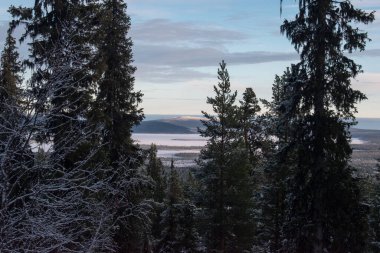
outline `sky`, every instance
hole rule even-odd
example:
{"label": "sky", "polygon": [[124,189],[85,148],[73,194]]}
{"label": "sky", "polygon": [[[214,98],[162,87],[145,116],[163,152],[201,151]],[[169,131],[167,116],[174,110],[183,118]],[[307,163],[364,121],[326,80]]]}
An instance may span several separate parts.
{"label": "sky", "polygon": [[[246,87],[252,87],[259,98],[271,99],[271,88],[275,75],[281,75],[290,64],[297,62],[299,58],[289,40],[280,33],[280,26],[285,19],[293,19],[299,7],[294,0],[283,0],[283,12],[280,14],[280,0],[160,0],[127,0],[128,7],[127,11],[132,23],[130,34],[133,41],[134,65],[137,67],[135,89],[144,92],[143,106],[145,114],[182,114],[199,115],[202,110],[210,111],[210,107],[206,103],[207,96],[213,96],[213,85],[217,85],[217,68],[222,59],[226,61],[231,80],[232,89],[242,94]],[[365,52],[355,52],[352,56],[355,61],[363,66],[364,72],[352,81],[353,87],[365,93],[369,99],[358,105],[358,117],[380,117],[380,0],[353,0],[354,5],[368,11],[376,11],[377,20],[371,24],[359,28],[367,31],[371,39]],[[0,0],[0,47],[2,48],[8,21],[10,17],[7,10],[10,5],[32,5],[35,0]],[[27,55],[27,47],[21,44],[20,49],[23,55]],[[16,35],[21,32],[16,30]]]}

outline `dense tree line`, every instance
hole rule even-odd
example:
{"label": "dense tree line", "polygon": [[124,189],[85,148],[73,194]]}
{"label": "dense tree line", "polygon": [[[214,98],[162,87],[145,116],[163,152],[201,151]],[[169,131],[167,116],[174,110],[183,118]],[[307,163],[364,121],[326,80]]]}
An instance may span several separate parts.
{"label": "dense tree line", "polygon": [[[351,82],[362,70],[348,55],[355,50],[364,50],[368,39],[367,34],[353,26],[353,22],[368,24],[374,20],[374,14],[357,9],[347,0],[299,0],[299,14],[291,21],[285,20],[280,29],[289,39],[300,56],[300,61],[288,67],[281,76],[274,77],[271,101],[258,99],[252,88],[246,88],[239,102],[237,92],[232,90],[226,62],[222,61],[218,70],[218,82],[214,87],[214,96],[207,97],[212,113],[204,112],[203,126],[198,132],[208,140],[193,168],[185,173],[179,173],[173,160],[166,168],[157,155],[157,147],[153,145],[145,151],[132,140],[132,128],[145,118],[140,107],[143,93],[135,90],[132,41],[128,34],[131,24],[124,0],[36,0],[32,7],[11,7],[12,20],[1,57],[0,86],[0,252],[280,252],[380,252],[380,184],[374,180],[370,198],[366,198],[349,162],[352,151],[350,144],[350,128],[355,122],[356,104],[367,97],[359,91],[352,89]],[[23,61],[19,58],[13,31],[18,25],[25,29],[20,41],[29,44],[29,57]]]}

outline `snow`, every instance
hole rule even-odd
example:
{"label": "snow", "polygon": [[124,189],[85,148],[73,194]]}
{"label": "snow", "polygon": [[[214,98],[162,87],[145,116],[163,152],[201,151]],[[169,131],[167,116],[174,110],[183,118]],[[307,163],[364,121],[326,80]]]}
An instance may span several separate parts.
{"label": "snow", "polygon": [[367,142],[368,141],[364,141],[358,138],[352,138],[351,143],[352,144],[360,144],[358,145],[362,144],[366,144]]}
{"label": "snow", "polygon": [[145,145],[149,145],[153,143],[157,145],[169,146],[188,147],[194,146],[201,147],[205,146],[207,142],[206,138],[202,137],[198,134],[147,134],[143,133],[139,134],[135,132],[132,137],[138,144]]}
{"label": "snow", "polygon": [[158,150],[157,152],[157,156],[161,158],[171,158],[175,156],[175,155],[180,153],[189,154],[198,154],[200,153],[200,149],[189,149],[187,150],[175,149],[173,150]]}

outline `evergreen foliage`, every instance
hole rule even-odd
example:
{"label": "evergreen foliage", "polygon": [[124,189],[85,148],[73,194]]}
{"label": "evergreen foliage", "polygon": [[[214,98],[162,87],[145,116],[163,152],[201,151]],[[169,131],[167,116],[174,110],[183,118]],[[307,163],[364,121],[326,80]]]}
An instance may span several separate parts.
{"label": "evergreen foliage", "polygon": [[166,187],[164,167],[161,160],[157,156],[157,148],[155,144],[152,144],[148,152],[148,159],[147,157],[148,163],[146,168],[147,172],[147,175],[151,177],[155,185],[153,192],[153,200],[159,203],[162,203],[165,197],[165,193]]}
{"label": "evergreen foliage", "polygon": [[261,100],[268,110],[263,117],[263,122],[266,126],[265,132],[268,137],[267,142],[269,148],[265,151],[264,170],[264,179],[260,187],[260,195],[255,199],[259,207],[256,215],[257,229],[255,246],[264,252],[277,252],[282,248],[283,234],[283,226],[285,215],[285,200],[287,192],[287,182],[291,171],[289,170],[292,156],[287,147],[289,143],[291,122],[289,118],[290,113],[287,109],[287,100],[289,85],[293,80],[290,69],[286,70],[282,77],[276,76],[272,88],[272,101]]}
{"label": "evergreen foliage", "polygon": [[95,106],[94,117],[104,124],[104,142],[107,146],[110,163],[116,162],[123,153],[127,153],[131,154],[136,151],[136,147],[133,143],[131,136],[132,127],[140,123],[143,118],[142,109],[138,107],[142,100],[142,93],[134,91],[134,73],[136,69],[132,64],[133,60],[132,55],[132,41],[128,34],[130,27],[130,19],[126,12],[126,4],[121,0],[104,0],[100,7],[100,18],[96,44],[97,48],[97,54],[95,59],[96,67],[96,74],[99,78],[98,83],[98,89]]}
{"label": "evergreen foliage", "polygon": [[224,60],[220,65],[218,72],[219,83],[214,87],[215,97],[208,97],[207,103],[211,105],[215,116],[202,111],[206,119],[203,122],[205,129],[199,131],[202,136],[209,138],[206,147],[202,150],[198,164],[200,167],[197,172],[197,176],[200,186],[200,203],[203,209],[203,235],[207,245],[208,251],[233,252],[237,252],[249,249],[252,242],[252,218],[250,214],[252,190],[250,176],[250,166],[248,157],[244,147],[244,143],[240,135],[238,128],[239,124],[238,109],[235,103],[237,93],[231,91],[229,76]]}
{"label": "evergreen foliage", "polygon": [[263,140],[262,136],[260,134],[262,133],[258,120],[258,114],[261,109],[259,105],[259,101],[256,96],[252,88],[247,88],[243,94],[243,98],[240,102],[240,113],[239,118],[240,124],[239,128],[241,128],[244,140],[244,144],[247,151],[248,155],[250,161],[253,166],[258,163],[259,158],[258,149],[262,146]]}
{"label": "evergreen foliage", "polygon": [[[5,45],[1,57],[1,78],[0,82],[1,84],[0,97],[0,101],[3,105],[7,100],[7,104],[15,104],[19,103],[20,98],[21,94],[20,86],[22,82],[21,74],[23,70],[19,57],[17,50],[15,38],[11,35],[13,34],[9,30],[6,38]],[[2,115],[4,115],[5,111],[2,111]],[[4,109],[7,107],[1,107]],[[11,102],[8,100],[12,100]]]}
{"label": "evergreen foliage", "polygon": [[157,147],[153,143],[148,151],[147,164],[146,166],[147,174],[152,179],[153,185],[152,189],[149,189],[148,195],[152,198],[154,202],[152,215],[152,219],[151,230],[150,232],[154,240],[153,245],[157,244],[157,242],[161,236],[161,232],[162,228],[160,223],[161,219],[160,215],[164,207],[164,203],[166,187],[166,176],[164,171],[164,167],[161,160],[157,156]]}
{"label": "evergreen foliage", "polygon": [[[133,128],[143,120],[142,93],[135,90],[132,41],[129,35],[131,23],[124,0],[35,0],[31,8],[11,6],[10,12],[13,17],[0,61],[0,252],[43,252],[124,252],[170,252],[290,252],[311,253],[380,252],[380,184],[376,181],[369,213],[362,197],[354,169],[349,162],[352,153],[350,127],[355,124],[356,104],[367,97],[351,87],[351,82],[361,71],[361,67],[347,56],[355,50],[363,51],[369,38],[352,23],[368,24],[374,20],[374,14],[355,8],[349,0],[299,0],[299,12],[293,21],[285,20],[281,29],[300,55],[300,62],[289,67],[282,76],[274,77],[272,101],[261,100],[268,112],[261,114],[259,100],[252,88],[247,88],[238,102],[236,91],[232,91],[226,64],[223,60],[218,71],[218,84],[214,86],[214,96],[206,99],[213,113],[202,112],[205,118],[200,134],[207,139],[207,145],[202,149],[196,167],[185,176],[179,175],[172,161],[168,174],[157,154],[157,148],[153,143],[148,151],[143,151],[132,138]],[[18,25],[25,29],[20,41],[28,40],[30,57],[21,64],[12,32]],[[29,67],[31,75],[28,80],[23,80],[24,66]]]}
{"label": "evergreen foliage", "polygon": [[21,114],[22,92],[21,88],[22,80],[21,76],[23,69],[21,63],[19,59],[19,55],[17,51],[16,42],[10,30],[8,32],[4,48],[4,49],[1,55],[0,84],[0,96],[1,114],[0,123],[2,126],[2,130],[0,133],[0,140],[4,141],[11,134],[11,130],[18,125],[20,119],[21,120],[22,115]]}
{"label": "evergreen foliage", "polygon": [[160,224],[162,228],[161,237],[156,247],[156,252],[174,253],[177,252],[197,252],[199,238],[194,225],[195,211],[195,207],[189,200],[185,200],[183,194],[183,188],[178,174],[174,167],[174,163],[172,160],[171,164],[170,173],[168,177],[167,187],[165,201],[165,208],[161,215],[162,220]]}
{"label": "evergreen foliage", "polygon": [[[36,112],[40,113],[44,126],[36,135],[39,143],[53,141],[52,157],[61,158],[61,162],[56,161],[65,173],[77,169],[79,164],[86,160],[84,171],[95,174],[100,186],[104,182],[102,193],[97,194],[99,205],[106,203],[112,208],[103,212],[112,216],[111,221],[116,225],[109,225],[110,232],[119,243],[119,249],[133,252],[144,243],[142,238],[149,226],[150,205],[144,199],[142,188],[150,182],[139,170],[143,159],[142,151],[134,145],[131,136],[131,128],[142,119],[141,110],[136,108],[141,99],[141,94],[133,91],[133,73],[135,68],[130,65],[132,59],[131,40],[126,37],[129,27],[129,17],[125,14],[126,5],[121,1],[60,1],[38,0],[32,8],[12,7],[11,12],[14,17],[13,27],[26,22],[26,31],[22,38],[31,37],[30,50],[31,56],[27,62],[28,66],[38,70],[33,72],[31,80],[31,90],[35,97]],[[54,51],[62,43],[76,44],[71,53],[69,47],[60,52]],[[94,134],[84,142],[79,141],[91,129]],[[92,158],[88,162],[87,157],[90,153]],[[71,138],[75,132],[78,139]],[[67,58],[74,53],[76,58]],[[134,238],[126,239],[135,235],[141,239]]]}
{"label": "evergreen foliage", "polygon": [[36,174],[33,170],[33,156],[28,140],[28,134],[25,122],[28,120],[24,115],[23,103],[25,98],[21,86],[22,79],[21,76],[23,69],[20,63],[15,41],[10,30],[8,32],[4,48],[1,54],[0,83],[0,252],[10,252],[20,250],[27,245],[26,238],[26,229],[21,225],[25,220],[25,213],[27,210],[27,204],[30,200],[31,190],[31,184]]}
{"label": "evergreen foliage", "polygon": [[356,180],[352,176],[353,169],[348,163],[352,150],[349,144],[350,137],[349,128],[354,120],[355,104],[366,98],[362,93],[351,88],[351,79],[356,77],[362,69],[346,56],[345,52],[350,53],[355,50],[364,50],[368,35],[353,27],[350,23],[355,22],[366,24],[374,20],[373,13],[367,13],[354,7],[350,1],[312,0],[300,1],[299,12],[294,21],[285,20],[281,28],[300,54],[301,60],[292,70],[292,75],[296,76],[295,80],[291,83],[287,101],[287,111],[292,114],[290,120],[292,125],[291,139],[286,148],[290,149],[283,159],[292,162],[289,169],[292,173],[289,183],[289,190],[287,197],[286,221],[283,225],[286,240],[283,248],[284,252],[363,252],[366,233],[366,224],[364,211],[360,203],[360,195]]}
{"label": "evergreen foliage", "polygon": [[[369,241],[370,245],[370,250],[372,250],[372,252],[380,252],[380,188],[379,177],[377,176],[375,180],[374,186],[374,190],[372,200],[372,205],[369,222],[370,228],[370,236]],[[380,169],[380,165],[378,163],[377,165],[377,170],[379,173]]]}
{"label": "evergreen foliage", "polygon": [[[21,24],[25,24],[25,31],[21,38],[21,42],[30,36],[29,50],[30,56],[24,63],[33,72],[30,81],[30,90],[36,98],[34,102],[37,112],[42,116],[51,109],[51,118],[47,119],[48,125],[45,131],[38,132],[39,138],[53,140],[55,146],[61,146],[53,150],[64,150],[65,145],[70,146],[69,140],[65,137],[75,130],[80,136],[82,126],[78,125],[78,118],[87,119],[94,93],[89,65],[91,61],[90,57],[92,50],[87,40],[89,26],[86,18],[90,8],[80,0],[64,1],[38,0],[29,8],[11,6],[10,11],[14,19],[10,26],[14,29]],[[65,166],[72,166],[80,154],[66,152],[67,156],[63,157]],[[55,73],[58,69],[64,72]],[[58,52],[59,48],[63,48],[62,52]],[[51,94],[54,90],[55,94]]]}
{"label": "evergreen foliage", "polygon": [[[98,151],[98,147],[89,145],[93,139],[99,135],[99,130],[94,128],[84,117],[88,110],[80,106],[76,107],[77,101],[82,99],[85,93],[76,94],[79,88],[75,81],[85,62],[82,58],[74,38],[76,34],[71,28],[67,28],[51,50],[45,53],[50,54],[49,65],[35,65],[36,75],[51,71],[49,77],[39,85],[40,91],[35,94],[33,86],[29,87],[30,101],[39,101],[33,104],[32,115],[33,122],[31,126],[31,134],[36,147],[39,151],[38,159],[34,166],[38,174],[38,180],[33,183],[33,200],[28,207],[26,227],[30,226],[33,232],[29,237],[31,241],[31,252],[71,251],[76,252],[87,250],[91,252],[110,250],[114,248],[112,241],[112,233],[113,225],[111,203],[98,197],[113,191],[107,179],[99,176],[109,173],[102,164],[93,164],[92,160]],[[74,93],[77,100],[72,100]],[[56,101],[57,96],[62,103]],[[43,111],[37,110],[42,107]],[[75,108],[75,112],[70,110]],[[78,229],[82,227],[87,229]],[[55,124],[59,121],[59,125]]]}
{"label": "evergreen foliage", "polygon": [[[143,164],[143,158],[142,151],[133,142],[131,137],[132,127],[140,123],[143,118],[142,109],[138,108],[142,97],[141,92],[134,91],[134,73],[136,69],[132,64],[132,42],[128,35],[130,27],[130,19],[126,12],[127,5],[121,0],[103,0],[99,6],[99,25],[94,43],[97,50],[94,60],[94,70],[97,86],[96,100],[91,115],[91,120],[97,124],[103,126],[101,139],[103,159],[106,161],[106,165],[113,168],[113,183],[117,192],[113,196],[119,204],[119,209],[115,218],[118,222],[118,229],[115,239],[119,246],[119,252],[134,252],[139,251],[146,240],[145,236],[149,231],[149,220],[145,216],[149,214],[151,208],[143,193],[150,183],[148,178],[142,174],[140,168]],[[124,182],[134,183],[130,186],[126,185],[122,186]],[[136,233],[137,229],[141,233]]]}

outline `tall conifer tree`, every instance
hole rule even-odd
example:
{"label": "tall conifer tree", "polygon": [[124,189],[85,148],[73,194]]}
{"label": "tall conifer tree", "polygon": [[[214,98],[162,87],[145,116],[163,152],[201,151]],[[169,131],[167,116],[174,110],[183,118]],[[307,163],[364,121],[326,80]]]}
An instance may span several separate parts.
{"label": "tall conifer tree", "polygon": [[[25,24],[25,31],[21,38],[23,42],[28,36],[31,40],[29,49],[30,57],[24,62],[32,71],[32,76],[30,80],[30,88],[36,98],[36,109],[38,113],[44,114],[46,110],[54,110],[54,115],[49,120],[47,132],[39,133],[42,138],[54,139],[54,145],[69,146],[73,143],[67,143],[66,135],[74,129],[80,134],[82,126],[78,126],[77,117],[87,118],[93,94],[93,85],[89,66],[92,48],[88,41],[91,16],[90,5],[86,5],[84,0],[37,0],[32,7],[11,7],[10,12],[14,19],[11,24],[13,29],[21,24]],[[65,80],[66,84],[56,82],[52,83],[61,87],[53,87],[49,86],[49,82],[57,77],[54,72],[59,60],[68,58],[70,54],[74,54],[76,59],[70,59],[71,70],[67,69],[69,77],[62,73],[61,77]],[[55,52],[56,48],[63,43],[73,45],[75,52]],[[49,93],[47,86],[55,91],[46,102],[41,103],[43,96]],[[64,158],[66,166],[72,166],[76,161],[68,155]]]}
{"label": "tall conifer tree", "polygon": [[14,29],[20,23],[25,24],[25,32],[21,40],[30,37],[30,56],[26,63],[33,72],[27,88],[32,102],[31,117],[35,122],[31,136],[40,148],[48,143],[52,145],[44,155],[42,147],[36,166],[39,172],[38,184],[34,185],[36,194],[34,203],[28,207],[32,210],[42,210],[29,212],[32,225],[35,229],[32,246],[40,252],[63,251],[70,249],[79,251],[86,247],[89,251],[115,247],[111,243],[114,228],[112,218],[114,203],[105,197],[112,193],[114,187],[109,184],[109,169],[98,161],[94,162],[94,155],[98,150],[99,136],[88,118],[94,93],[93,72],[90,65],[94,48],[90,43],[93,32],[89,30],[93,20],[92,8],[97,1],[65,0],[36,0],[32,8],[12,7],[11,13],[15,19],[12,23]]}
{"label": "tall conifer tree", "polygon": [[162,228],[160,224],[161,219],[160,215],[164,207],[164,202],[166,186],[166,176],[164,171],[164,167],[160,158],[157,157],[157,147],[153,143],[148,151],[147,165],[146,166],[147,174],[152,180],[152,186],[149,190],[148,196],[152,197],[154,204],[154,210],[152,214],[151,234],[155,241],[151,244],[156,244],[156,240],[160,239],[161,235]]}
{"label": "tall conifer tree", "polygon": [[255,93],[252,88],[247,88],[243,94],[243,98],[240,102],[239,114],[240,128],[241,128],[244,140],[244,144],[248,154],[250,161],[252,165],[257,165],[258,159],[257,149],[261,147],[261,140],[260,136],[261,132],[258,120],[258,114],[261,109],[259,105],[259,101],[257,98]]}
{"label": "tall conifer tree", "polygon": [[238,116],[238,109],[235,103],[237,92],[231,92],[229,76],[224,60],[220,65],[218,72],[219,83],[214,87],[215,97],[208,97],[207,103],[211,105],[215,115],[202,112],[207,120],[202,121],[205,127],[205,130],[200,130],[200,134],[208,139],[208,143],[201,153],[200,158],[198,163],[200,167],[197,172],[197,176],[200,184],[201,197],[200,202],[204,210],[204,237],[209,251],[228,252],[240,252],[244,250],[248,250],[252,241],[252,220],[250,216],[252,189],[250,179],[250,167],[247,153],[244,148],[244,143],[238,130],[239,123]]}
{"label": "tall conifer tree", "polygon": [[352,176],[353,169],[348,163],[352,150],[349,144],[350,137],[349,128],[353,123],[356,103],[366,98],[363,93],[351,88],[351,79],[356,77],[361,71],[361,67],[347,57],[347,53],[357,50],[364,50],[367,40],[367,34],[352,26],[352,21],[366,24],[373,21],[374,15],[355,8],[350,1],[312,0],[300,0],[299,13],[293,21],[285,21],[281,28],[300,54],[301,61],[295,66],[298,70],[297,78],[291,85],[287,102],[290,111],[297,112],[291,117],[292,126],[291,141],[287,146],[295,157],[288,159],[293,161],[289,168],[292,172],[287,198],[288,202],[286,223],[284,224],[285,242],[283,250],[287,252],[363,252],[365,239],[365,215],[360,205],[360,195],[357,183]]}
{"label": "tall conifer tree", "polygon": [[[1,67],[0,71],[1,77],[0,81],[1,85],[0,94],[0,102],[3,103],[10,100],[12,104],[17,104],[20,100],[20,87],[22,80],[21,74],[22,68],[21,64],[17,50],[15,38],[12,35],[10,30],[8,32],[5,43],[4,49],[1,56]],[[6,109],[3,106],[2,109]],[[2,111],[3,116],[4,111]]]}
{"label": "tall conifer tree", "polygon": [[95,43],[97,52],[94,61],[94,68],[97,86],[96,100],[91,115],[92,121],[103,126],[101,142],[103,146],[102,153],[107,166],[113,168],[114,173],[112,183],[116,192],[113,196],[119,205],[115,219],[117,223],[117,229],[115,239],[120,252],[135,252],[141,250],[144,246],[150,225],[147,216],[151,210],[142,191],[150,182],[138,168],[143,165],[143,157],[142,152],[132,139],[132,127],[140,123],[143,118],[143,113],[139,105],[142,100],[142,93],[134,90],[134,73],[136,69],[133,65],[132,41],[128,34],[131,25],[130,18],[127,14],[127,6],[123,0],[103,0],[100,5],[99,14],[99,26]]}
{"label": "tall conifer tree", "polygon": [[283,226],[285,215],[285,201],[287,190],[286,186],[290,170],[289,164],[292,164],[292,155],[291,150],[287,146],[290,140],[289,133],[291,125],[290,119],[294,112],[290,111],[287,102],[288,96],[290,89],[289,84],[297,80],[292,77],[290,69],[286,70],[282,77],[276,75],[272,88],[272,101],[261,100],[268,110],[263,116],[266,127],[265,132],[268,137],[268,142],[270,149],[266,151],[264,169],[264,179],[259,185],[260,190],[256,200],[259,211],[256,216],[258,227],[256,233],[256,245],[266,252],[277,252],[282,248],[283,234]]}
{"label": "tall conifer tree", "polygon": [[10,31],[8,31],[4,49],[1,54],[0,81],[0,252],[14,252],[19,251],[27,247],[28,243],[27,236],[31,231],[24,227],[26,207],[31,198],[31,187],[35,174],[31,173],[33,164],[33,155],[28,140],[28,133],[24,123],[27,120],[24,114],[23,93],[21,89],[22,77],[21,77],[23,69],[20,62],[15,40]]}
{"label": "tall conifer tree", "polygon": [[0,123],[2,126],[2,130],[0,133],[0,140],[5,140],[17,125],[21,119],[21,105],[22,95],[20,85],[21,87],[22,79],[21,74],[23,68],[19,59],[19,55],[17,51],[16,43],[15,39],[12,35],[11,31],[9,30],[7,35],[5,44],[4,49],[1,55],[0,82],[0,103],[1,107],[0,116]]}
{"label": "tall conifer tree", "polygon": [[148,156],[147,173],[152,179],[154,183],[153,196],[153,200],[159,203],[162,203],[164,199],[166,186],[165,185],[165,178],[164,167],[160,158],[157,157],[157,146],[154,144],[152,144],[148,152]]}
{"label": "tall conifer tree", "polygon": [[156,252],[168,253],[182,252],[186,253],[189,252],[198,252],[198,235],[194,225],[195,211],[194,212],[195,206],[190,201],[185,199],[181,180],[174,166],[174,162],[172,159],[170,170],[168,177],[164,209],[161,214],[161,234],[160,239],[156,247]]}
{"label": "tall conifer tree", "polygon": [[183,192],[179,178],[178,174],[175,169],[173,159],[171,162],[170,173],[168,178],[165,201],[165,207],[162,213],[162,220],[160,223],[162,230],[161,237],[157,246],[157,252],[180,252],[181,246],[181,240],[179,231],[180,227],[179,220],[181,212],[181,203],[183,196]]}
{"label": "tall conifer tree", "polygon": [[142,100],[142,93],[134,90],[134,73],[136,69],[132,64],[133,60],[132,49],[132,41],[128,34],[130,27],[130,18],[126,13],[127,7],[123,0],[104,0],[101,6],[101,17],[100,19],[98,49],[96,60],[99,79],[99,83],[98,92],[96,100],[96,117],[105,124],[104,142],[107,143],[111,162],[117,162],[121,154],[135,152],[136,147],[133,143],[131,136],[132,131],[132,127],[140,123],[143,118],[142,109],[138,107]]}

